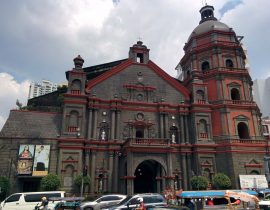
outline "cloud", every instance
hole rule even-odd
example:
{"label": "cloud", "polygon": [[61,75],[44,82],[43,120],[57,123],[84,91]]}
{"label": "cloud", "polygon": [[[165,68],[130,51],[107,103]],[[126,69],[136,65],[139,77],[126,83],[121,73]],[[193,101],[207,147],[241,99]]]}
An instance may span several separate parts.
{"label": "cloud", "polygon": [[[200,18],[199,10],[203,6],[202,1],[194,0],[111,0],[93,0],[89,1],[83,0],[59,0],[35,1],[27,0],[23,1],[16,0],[0,2],[0,25],[1,29],[0,50],[0,72],[5,72],[10,78],[4,83],[15,89],[23,84],[27,81],[39,81],[47,79],[55,83],[59,83],[65,81],[65,72],[73,67],[73,58],[80,54],[85,61],[84,67],[127,58],[129,48],[141,37],[143,42],[150,50],[150,59],[172,76],[177,76],[174,69],[184,54],[183,49],[184,45],[194,28],[199,24]],[[259,0],[255,1],[245,0],[236,0],[237,5],[230,6],[233,0],[207,0],[207,4],[215,6],[215,16],[234,29],[237,35],[244,35],[243,42],[248,51],[249,60],[252,78],[264,78],[270,75],[270,65],[268,56],[270,31],[268,24],[270,17],[268,10],[270,4],[270,0]],[[0,109],[0,115],[5,119],[9,110],[15,107],[16,98],[22,99],[13,90],[13,95],[10,99],[5,96],[5,104]],[[23,97],[27,97],[28,87]]]}
{"label": "cloud", "polygon": [[20,83],[16,82],[14,78],[14,77],[6,73],[0,73],[0,99],[1,103],[0,110],[0,130],[1,130],[8,116],[8,111],[11,109],[15,109],[16,107],[16,100],[18,99],[24,105],[26,105],[28,93],[29,89],[30,81],[27,80]]}
{"label": "cloud", "polygon": [[244,3],[243,2],[242,0],[232,0],[227,2],[226,2],[220,10],[219,8],[219,12],[221,15],[222,16],[227,12],[230,10],[234,9],[234,8],[240,4]]}

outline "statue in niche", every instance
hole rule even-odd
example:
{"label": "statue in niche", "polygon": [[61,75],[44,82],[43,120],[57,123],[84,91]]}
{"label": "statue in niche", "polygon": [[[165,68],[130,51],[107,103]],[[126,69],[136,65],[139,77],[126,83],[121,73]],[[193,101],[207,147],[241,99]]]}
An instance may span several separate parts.
{"label": "statue in niche", "polygon": [[174,133],[172,133],[171,138],[173,144],[177,143],[176,142],[176,137]]}
{"label": "statue in niche", "polygon": [[102,130],[101,133],[101,140],[106,140],[106,134],[105,130]]}

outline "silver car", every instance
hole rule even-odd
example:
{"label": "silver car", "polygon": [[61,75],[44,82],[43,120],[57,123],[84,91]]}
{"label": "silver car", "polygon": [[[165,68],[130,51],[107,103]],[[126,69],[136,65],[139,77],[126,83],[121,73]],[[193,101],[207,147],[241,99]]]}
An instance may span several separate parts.
{"label": "silver car", "polygon": [[108,195],[104,195],[99,198],[96,200],[89,202],[84,202],[80,205],[81,209],[82,210],[100,210],[102,208],[108,208],[112,206],[113,205],[117,204],[122,201],[122,200],[126,198],[126,195],[116,194],[112,194]]}

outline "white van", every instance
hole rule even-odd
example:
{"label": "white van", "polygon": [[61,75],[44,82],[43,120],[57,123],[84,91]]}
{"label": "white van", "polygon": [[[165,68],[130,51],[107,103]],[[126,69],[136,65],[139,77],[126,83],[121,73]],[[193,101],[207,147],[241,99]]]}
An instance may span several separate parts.
{"label": "white van", "polygon": [[[41,197],[45,197],[49,200],[49,198],[56,197],[65,197],[65,192],[63,191],[47,191],[45,192],[34,192],[16,193],[11,195],[1,202],[0,209],[1,210],[34,210],[36,205],[40,205],[41,203]],[[55,205],[58,202],[55,202],[49,201],[48,207],[48,210],[53,210]]]}

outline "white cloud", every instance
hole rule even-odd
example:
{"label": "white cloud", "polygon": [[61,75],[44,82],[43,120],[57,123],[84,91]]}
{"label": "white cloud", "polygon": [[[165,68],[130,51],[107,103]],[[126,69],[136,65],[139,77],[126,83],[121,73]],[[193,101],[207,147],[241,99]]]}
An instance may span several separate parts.
{"label": "white cloud", "polygon": [[[183,55],[183,47],[194,28],[199,24],[200,18],[199,10],[202,6],[202,1],[194,0],[121,0],[114,4],[112,0],[61,0],[33,1],[13,1],[0,1],[0,25],[1,29],[0,50],[0,72],[7,72],[5,82],[1,78],[0,91],[1,102],[0,115],[5,119],[9,110],[14,107],[17,97],[23,102],[22,94],[19,94],[27,79],[34,81],[39,81],[43,79],[47,79],[53,82],[62,82],[65,78],[65,72],[73,67],[73,58],[80,54],[85,60],[84,66],[89,66],[126,58],[130,47],[141,37],[144,43],[150,50],[150,59],[172,76],[176,76],[175,67]],[[263,78],[270,75],[270,65],[268,56],[270,47],[270,29],[268,25],[270,17],[269,9],[270,5],[270,0],[260,0],[254,1],[242,0],[242,3],[224,13],[221,20],[234,29],[237,35],[244,35],[244,44],[248,51],[249,61],[253,78]],[[207,0],[207,4],[215,6],[215,15],[219,20],[221,16],[219,10],[233,0]],[[3,95],[8,86],[11,90],[11,97]],[[23,96],[26,100],[28,88]]]}
{"label": "white cloud", "polygon": [[24,105],[26,105],[29,88],[30,82],[27,80],[20,83],[17,82],[14,78],[14,77],[6,73],[0,73],[0,99],[1,103],[0,110],[0,130],[1,130],[8,116],[10,108],[11,109],[15,109],[16,107],[16,100],[18,99]]}

